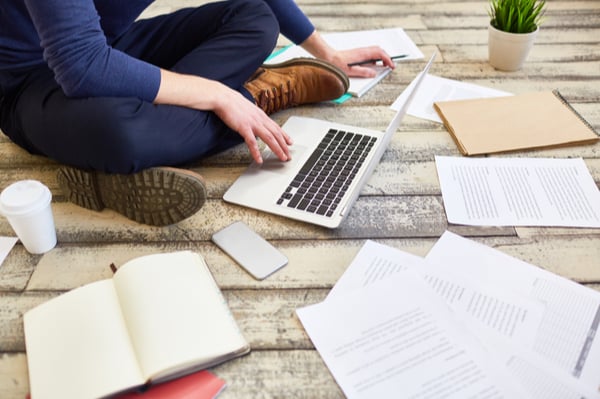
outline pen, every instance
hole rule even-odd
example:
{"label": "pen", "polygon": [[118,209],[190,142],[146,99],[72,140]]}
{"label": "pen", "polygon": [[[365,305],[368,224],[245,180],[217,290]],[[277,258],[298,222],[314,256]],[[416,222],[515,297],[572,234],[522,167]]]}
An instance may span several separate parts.
{"label": "pen", "polygon": [[[383,60],[381,59],[368,59],[370,60],[366,60],[357,62],[349,63],[348,66],[355,66],[369,64],[378,62]],[[401,54],[403,55],[398,55],[390,57],[393,60],[404,58],[408,56],[408,54]]]}

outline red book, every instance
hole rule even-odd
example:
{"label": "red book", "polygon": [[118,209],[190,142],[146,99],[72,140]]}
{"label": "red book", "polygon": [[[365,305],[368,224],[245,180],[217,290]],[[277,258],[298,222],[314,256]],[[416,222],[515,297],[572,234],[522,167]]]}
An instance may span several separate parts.
{"label": "red book", "polygon": [[173,380],[151,386],[142,392],[132,392],[115,396],[115,399],[212,399],[216,398],[226,385],[225,381],[207,370],[204,370]]}
{"label": "red book", "polygon": [[[152,386],[142,392],[132,392],[115,396],[113,399],[215,399],[226,386],[226,382],[212,373],[206,370],[201,371],[191,374],[184,377]],[[30,393],[25,399],[31,399]]]}

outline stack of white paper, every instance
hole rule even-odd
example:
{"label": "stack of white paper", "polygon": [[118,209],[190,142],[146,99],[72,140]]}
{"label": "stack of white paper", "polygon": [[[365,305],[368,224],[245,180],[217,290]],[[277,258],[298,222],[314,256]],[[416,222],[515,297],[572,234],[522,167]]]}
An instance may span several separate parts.
{"label": "stack of white paper", "polygon": [[425,259],[368,240],[324,302],[298,309],[297,313],[308,334],[344,393],[350,398],[518,398],[563,399],[600,398],[600,345],[596,336],[600,317],[600,293],[471,241],[447,232],[440,239]]}

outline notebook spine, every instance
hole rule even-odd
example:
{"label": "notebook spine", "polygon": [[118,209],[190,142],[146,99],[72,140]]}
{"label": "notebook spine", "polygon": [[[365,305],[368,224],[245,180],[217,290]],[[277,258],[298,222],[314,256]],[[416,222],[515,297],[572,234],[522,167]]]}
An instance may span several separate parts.
{"label": "notebook spine", "polygon": [[600,136],[600,132],[599,134],[594,128],[580,113],[576,111],[573,107],[562,95],[559,91],[560,90],[556,89],[552,91],[555,96],[576,115],[578,119],[594,133],[599,136]]}

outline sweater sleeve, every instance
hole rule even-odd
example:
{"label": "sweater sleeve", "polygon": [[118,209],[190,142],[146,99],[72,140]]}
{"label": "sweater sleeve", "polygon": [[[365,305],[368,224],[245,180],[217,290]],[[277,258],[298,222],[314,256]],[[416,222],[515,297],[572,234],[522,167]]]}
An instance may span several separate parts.
{"label": "sweater sleeve", "polygon": [[296,44],[300,44],[306,40],[313,32],[315,28],[308,18],[300,9],[297,5],[294,0],[265,0],[275,15],[279,23],[281,33],[286,37]]}
{"label": "sweater sleeve", "polygon": [[[45,60],[54,73],[57,81],[67,95],[74,97],[86,97],[109,96],[136,97],[148,101],[153,101],[160,85],[160,72],[159,68],[114,49],[107,44],[107,39],[100,24],[100,19],[93,0],[24,0],[39,36]],[[131,15],[132,21],[138,15]]]}

